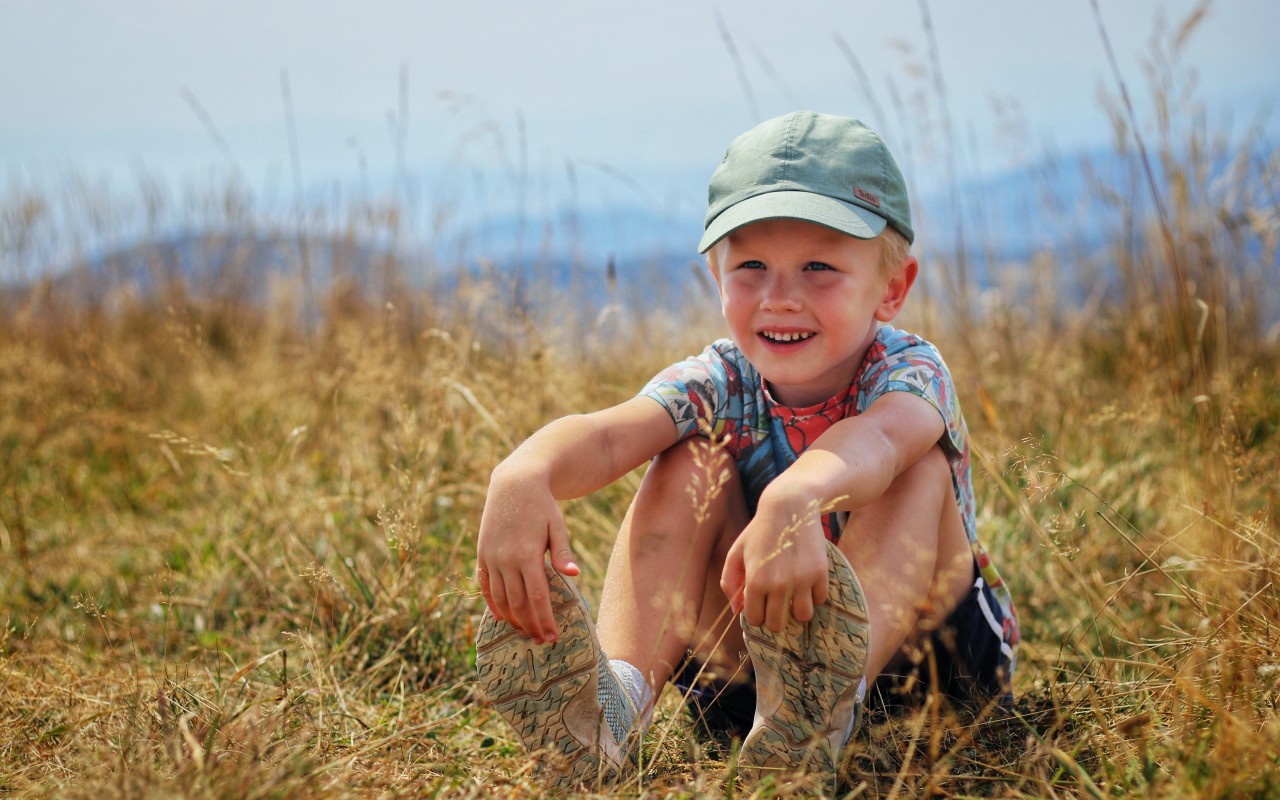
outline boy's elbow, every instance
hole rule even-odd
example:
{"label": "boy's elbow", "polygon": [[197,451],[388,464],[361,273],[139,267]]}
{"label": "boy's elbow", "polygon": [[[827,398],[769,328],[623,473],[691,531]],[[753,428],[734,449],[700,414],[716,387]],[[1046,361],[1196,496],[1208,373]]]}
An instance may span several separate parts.
{"label": "boy's elbow", "polygon": [[939,440],[925,445],[919,436],[899,436],[893,431],[877,424],[874,429],[871,450],[876,461],[876,470],[890,482],[923,462],[929,463],[931,468],[940,468],[949,471],[949,463]]}
{"label": "boy's elbow", "polygon": [[866,448],[873,461],[872,468],[886,489],[898,475],[910,468],[911,464],[908,458],[902,452],[894,438],[885,429],[877,428],[873,431],[874,436],[872,440],[873,446]]}

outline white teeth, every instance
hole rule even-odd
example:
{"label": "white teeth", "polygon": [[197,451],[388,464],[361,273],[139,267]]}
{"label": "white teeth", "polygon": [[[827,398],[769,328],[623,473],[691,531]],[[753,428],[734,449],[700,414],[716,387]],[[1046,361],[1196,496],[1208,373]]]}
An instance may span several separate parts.
{"label": "white teeth", "polygon": [[762,335],[771,340],[779,342],[788,342],[804,340],[811,337],[813,333],[787,333],[767,331],[762,331]]}

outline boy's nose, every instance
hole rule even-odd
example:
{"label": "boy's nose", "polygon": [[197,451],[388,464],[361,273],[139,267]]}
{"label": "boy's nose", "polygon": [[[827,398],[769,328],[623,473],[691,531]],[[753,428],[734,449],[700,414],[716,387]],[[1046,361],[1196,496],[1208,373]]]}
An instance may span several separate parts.
{"label": "boy's nose", "polygon": [[793,311],[800,310],[803,305],[795,281],[785,276],[776,275],[771,277],[766,286],[763,295],[761,305],[762,309],[772,311]]}

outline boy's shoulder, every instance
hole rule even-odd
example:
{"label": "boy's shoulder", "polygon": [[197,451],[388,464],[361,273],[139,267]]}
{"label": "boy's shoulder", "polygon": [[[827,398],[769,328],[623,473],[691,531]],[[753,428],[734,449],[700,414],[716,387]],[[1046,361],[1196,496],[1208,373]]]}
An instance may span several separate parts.
{"label": "boy's shoulder", "polygon": [[879,328],[866,360],[878,360],[895,356],[914,348],[937,352],[937,348],[930,342],[917,334],[885,324]]}
{"label": "boy's shoulder", "polygon": [[934,344],[917,334],[884,324],[878,331],[863,360],[861,375],[864,379],[878,372],[880,368],[893,364],[914,364],[921,365],[930,364],[946,370],[940,350]]}
{"label": "boy's shoulder", "polygon": [[951,373],[937,347],[919,335],[886,325],[879,330],[865,357],[857,379],[860,407],[864,407],[873,399],[889,391],[904,390],[923,395],[937,394],[943,397],[954,397]]}
{"label": "boy's shoulder", "polygon": [[762,382],[758,373],[735,343],[730,338],[720,338],[706,345],[702,351],[670,365],[654,376],[641,392],[658,398],[677,397],[692,393],[702,395],[704,400],[713,401],[716,396],[740,396]]}

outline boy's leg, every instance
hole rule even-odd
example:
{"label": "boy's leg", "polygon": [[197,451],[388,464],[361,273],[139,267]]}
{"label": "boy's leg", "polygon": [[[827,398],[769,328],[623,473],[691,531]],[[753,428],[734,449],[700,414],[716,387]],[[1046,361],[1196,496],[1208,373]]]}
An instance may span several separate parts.
{"label": "boy's leg", "polygon": [[601,644],[610,657],[636,666],[647,679],[654,698],[693,648],[700,658],[727,665],[740,658],[741,632],[719,586],[720,572],[730,545],[748,521],[740,480],[730,459],[702,438],[679,444],[658,456],[648,469],[638,493],[623,522],[610,558],[601,598],[597,628]]}
{"label": "boy's leg", "polygon": [[860,677],[871,683],[923,626],[942,619],[967,593],[972,581],[972,560],[951,489],[950,471],[944,455],[936,448],[896,479],[882,498],[852,516],[843,533],[840,548],[831,547],[829,563],[830,595],[809,623],[790,621],[778,634],[761,627],[747,626],[747,641],[755,666],[759,696],[757,721],[743,743],[741,759],[746,773],[762,777],[774,770],[784,774],[797,770],[819,776],[831,791],[841,749],[853,728],[861,702]]}
{"label": "boy's leg", "polygon": [[[717,459],[701,441],[675,447],[655,459],[622,526],[612,554],[601,602],[599,636],[607,654],[637,666],[649,681],[655,697],[690,648],[700,661],[727,678],[742,667],[743,634],[718,585],[727,550],[748,520],[739,480],[730,464],[706,466]],[[918,638],[920,631],[936,628],[967,593],[972,583],[972,556],[954,500],[949,465],[937,447],[899,477],[880,500],[852,515],[840,543],[865,591],[872,643],[864,667],[869,682],[888,665],[903,659],[903,648]],[[719,486],[719,492],[707,492],[708,485]],[[727,468],[729,476],[722,482],[719,475]]]}
{"label": "boy's leg", "polygon": [[[644,719],[661,687],[689,648],[704,596],[720,596],[719,573],[733,536],[746,524],[745,504],[733,464],[701,440],[671,448],[654,461],[622,526],[606,576],[598,627],[591,624],[589,610],[570,580],[546,565],[560,640],[540,646],[486,610],[477,635],[477,665],[481,687],[502,716],[515,728],[526,748],[539,759],[540,770],[562,790],[621,774],[644,725]],[[632,689],[629,673],[609,657],[638,667],[649,680],[649,702],[643,702]],[[736,630],[736,622],[727,613],[721,616]],[[718,563],[709,570],[707,561],[718,558]]]}
{"label": "boy's leg", "polygon": [[954,497],[949,465],[939,446],[898,477],[878,501],[852,514],[838,545],[853,566],[866,594],[873,638],[867,662],[867,681],[872,682],[886,667],[906,661],[906,650],[940,625],[973,587],[973,556]]}
{"label": "boy's leg", "polygon": [[[636,665],[648,679],[655,696],[691,648],[700,662],[727,679],[742,668],[743,636],[718,582],[728,548],[749,521],[738,476],[730,463],[718,460],[702,439],[675,446],[655,459],[622,526],[612,554],[602,596],[598,627],[601,643],[610,656]],[[955,501],[947,458],[937,446],[896,479],[881,499],[851,515],[840,543],[867,596],[872,637],[866,667],[868,683],[888,666],[906,660],[904,649],[940,625],[972,587],[972,554]],[[725,470],[727,475],[718,493],[711,497],[705,487],[718,484]],[[700,525],[695,517],[695,497],[705,516]]]}

